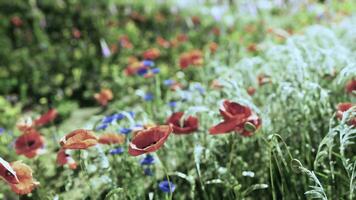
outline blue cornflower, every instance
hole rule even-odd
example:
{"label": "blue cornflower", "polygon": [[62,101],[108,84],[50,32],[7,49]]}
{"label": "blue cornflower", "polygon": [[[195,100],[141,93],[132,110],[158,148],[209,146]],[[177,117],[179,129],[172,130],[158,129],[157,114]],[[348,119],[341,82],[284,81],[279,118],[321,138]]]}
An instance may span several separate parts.
{"label": "blue cornflower", "polygon": [[110,150],[110,152],[108,152],[112,155],[121,154],[125,151],[124,150],[122,147],[120,147]]}
{"label": "blue cornflower", "polygon": [[170,86],[174,84],[176,82],[174,80],[168,79],[166,80],[164,80],[163,84],[166,86]]}
{"label": "blue cornflower", "polygon": [[152,172],[151,168],[145,168],[144,170],[144,174],[147,176],[153,176],[153,172]]}
{"label": "blue cornflower", "polygon": [[150,71],[154,74],[158,74],[160,71],[160,69],[158,68],[154,68]]}
{"label": "blue cornflower", "polygon": [[144,76],[148,71],[148,69],[146,68],[140,68],[139,70],[138,68],[137,74],[141,76]]}
{"label": "blue cornflower", "polygon": [[5,129],[1,127],[0,128],[0,135],[4,133],[5,131]]}
{"label": "blue cornflower", "polygon": [[129,113],[131,117],[135,117],[135,112],[131,111],[129,111]]}
{"label": "blue cornflower", "polygon": [[154,164],[155,160],[153,156],[149,154],[147,154],[140,162],[141,165],[149,165]]}
{"label": "blue cornflower", "polygon": [[121,113],[118,113],[113,115],[114,120],[121,120],[125,118],[125,115]]}
{"label": "blue cornflower", "polygon": [[152,93],[148,92],[143,96],[145,97],[143,97],[145,101],[152,101],[154,97],[154,95]]}
{"label": "blue cornflower", "polygon": [[143,60],[143,65],[149,67],[153,67],[155,64],[153,61],[149,60]]}
{"label": "blue cornflower", "polygon": [[177,102],[175,101],[171,101],[167,104],[171,107],[176,107],[177,106]]}
{"label": "blue cornflower", "polygon": [[115,120],[115,116],[113,115],[108,115],[110,116],[106,116],[102,119],[101,123],[103,124],[107,124],[111,123]]}
{"label": "blue cornflower", "polygon": [[121,134],[125,134],[125,135],[129,134],[132,130],[133,129],[127,128],[120,128],[119,131]]}
{"label": "blue cornflower", "polygon": [[194,88],[200,92],[198,93],[204,94],[205,93],[205,89],[203,88],[201,84],[198,83],[194,85]]}
{"label": "blue cornflower", "polygon": [[176,187],[172,182],[168,181],[164,180],[166,181],[161,181],[159,184],[159,186],[160,190],[166,193],[170,193],[174,192],[174,191]]}
{"label": "blue cornflower", "polygon": [[96,127],[96,130],[105,130],[108,126],[108,124],[101,124],[100,126]]}

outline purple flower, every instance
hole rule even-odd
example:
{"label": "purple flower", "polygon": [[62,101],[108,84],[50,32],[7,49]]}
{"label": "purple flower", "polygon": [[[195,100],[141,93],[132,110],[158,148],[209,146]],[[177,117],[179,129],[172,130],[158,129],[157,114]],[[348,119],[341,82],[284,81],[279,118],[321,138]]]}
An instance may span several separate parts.
{"label": "purple flower", "polygon": [[135,117],[135,112],[131,111],[129,111],[129,113],[131,117]]}
{"label": "purple flower", "polygon": [[166,86],[170,86],[174,84],[176,82],[174,80],[168,79],[166,80],[164,80],[163,84]]}
{"label": "purple flower", "polygon": [[126,134],[125,135],[129,134],[132,130],[133,129],[127,128],[120,128],[119,132],[122,134]]}
{"label": "purple flower", "polygon": [[109,151],[111,152],[108,152],[112,155],[122,154],[124,151],[125,150],[121,147],[116,148]]}
{"label": "purple flower", "polygon": [[152,101],[154,99],[154,95],[152,93],[148,92],[143,96],[145,97],[143,97],[145,101]]}
{"label": "purple flower", "polygon": [[104,39],[101,39],[100,42],[101,47],[102,51],[102,55],[106,58],[110,56],[111,54],[110,50],[107,44]]}
{"label": "purple flower", "polygon": [[143,60],[143,65],[149,67],[153,67],[155,64],[153,61],[149,60]]}
{"label": "purple flower", "polygon": [[116,113],[118,114],[114,114],[113,117],[115,120],[121,120],[125,118],[125,115],[121,113]]}
{"label": "purple flower", "polygon": [[4,133],[5,131],[5,129],[1,127],[0,128],[0,135]]}
{"label": "purple flower", "polygon": [[194,89],[198,90],[200,92],[198,93],[204,94],[205,93],[205,89],[203,88],[201,84],[198,83],[194,85]]}
{"label": "purple flower", "polygon": [[125,117],[125,115],[121,113],[119,113],[115,114],[106,116],[103,118],[101,123],[104,124],[109,124],[115,121],[124,119]]}
{"label": "purple flower", "polygon": [[148,73],[148,69],[145,67],[141,67],[141,68],[137,70],[137,74],[141,76],[143,76]]}
{"label": "purple flower", "polygon": [[176,107],[177,106],[177,102],[175,101],[171,101],[167,104],[171,107]]}
{"label": "purple flower", "polygon": [[104,124],[108,124],[112,123],[115,119],[114,115],[108,115],[110,116],[106,116],[102,119],[101,123]]}
{"label": "purple flower", "polygon": [[176,187],[172,182],[165,180],[166,181],[161,181],[159,184],[159,189],[163,192],[167,193],[171,193],[174,192],[174,191]]}
{"label": "purple flower", "polygon": [[158,74],[160,71],[160,69],[158,68],[154,68],[150,71],[154,74]]}
{"label": "purple flower", "polygon": [[155,160],[153,156],[149,154],[147,154],[140,162],[141,165],[149,165],[154,164]]}
{"label": "purple flower", "polygon": [[108,124],[101,124],[100,126],[96,127],[96,130],[105,130],[108,126]]}

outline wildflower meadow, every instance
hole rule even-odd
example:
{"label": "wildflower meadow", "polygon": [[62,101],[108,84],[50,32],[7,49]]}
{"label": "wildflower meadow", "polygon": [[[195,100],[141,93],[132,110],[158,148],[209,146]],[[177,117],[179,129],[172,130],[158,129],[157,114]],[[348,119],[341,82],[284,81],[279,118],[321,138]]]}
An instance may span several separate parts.
{"label": "wildflower meadow", "polygon": [[300,200],[307,199],[356,200],[356,2],[351,0],[166,0],[133,1],[129,0],[0,0],[0,200],[26,199],[37,200],[115,200],[127,199],[172,200],[177,199]]}

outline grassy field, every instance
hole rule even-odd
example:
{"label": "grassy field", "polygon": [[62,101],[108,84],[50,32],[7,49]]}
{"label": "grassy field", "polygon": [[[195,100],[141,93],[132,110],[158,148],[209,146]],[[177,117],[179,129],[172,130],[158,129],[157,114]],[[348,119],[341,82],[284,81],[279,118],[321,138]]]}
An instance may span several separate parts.
{"label": "grassy field", "polygon": [[92,0],[36,1],[0,1],[0,180],[0,199],[49,199],[53,200],[80,199],[316,199],[352,200],[356,198],[356,150],[355,145],[356,129],[356,3],[352,1],[167,1],[96,1]]}

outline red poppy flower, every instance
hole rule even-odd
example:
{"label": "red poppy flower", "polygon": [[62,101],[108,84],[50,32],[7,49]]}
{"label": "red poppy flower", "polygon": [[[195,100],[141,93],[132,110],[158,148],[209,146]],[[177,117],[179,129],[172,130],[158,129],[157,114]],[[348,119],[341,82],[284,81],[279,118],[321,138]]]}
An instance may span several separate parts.
{"label": "red poppy flower", "polygon": [[104,144],[123,144],[125,141],[125,136],[123,135],[121,135],[113,133],[108,133],[101,135],[99,138],[99,143]]}
{"label": "red poppy flower", "polygon": [[57,117],[58,113],[56,109],[51,109],[46,113],[44,114],[39,118],[34,121],[34,125],[37,126],[41,126],[45,125],[50,122],[51,122]]}
{"label": "red poppy flower", "polygon": [[10,184],[18,184],[19,182],[18,178],[15,171],[13,169],[9,163],[0,157],[0,177],[6,182]]}
{"label": "red poppy flower", "polygon": [[[350,103],[346,102],[348,103],[342,103],[338,104],[337,108],[336,117],[340,120],[342,119],[343,115],[343,113],[347,111],[352,108],[352,107],[356,105],[351,103]],[[348,122],[348,124],[355,126],[356,126],[356,117],[351,118]]]}
{"label": "red poppy flower", "polygon": [[182,43],[187,41],[188,40],[188,36],[185,34],[179,34],[179,36],[178,34],[176,38],[178,42]]}
{"label": "red poppy flower", "polygon": [[155,48],[152,48],[148,50],[143,53],[144,60],[145,59],[154,60],[160,56],[160,52],[159,49]]}
{"label": "red poppy flower", "polygon": [[247,93],[251,96],[253,96],[255,94],[256,90],[254,87],[250,86],[247,88]]}
{"label": "red poppy flower", "polygon": [[133,13],[132,11],[130,15],[131,19],[133,19],[135,21],[142,22],[146,21],[146,17],[135,11],[133,11]]}
{"label": "red poppy flower", "polygon": [[270,83],[272,82],[270,76],[263,74],[259,74],[257,77],[257,79],[259,86],[266,85],[264,84]]}
{"label": "red poppy flower", "polygon": [[22,195],[31,193],[40,183],[33,179],[32,173],[33,173],[31,168],[25,164],[20,161],[17,161],[11,164],[11,165],[14,171],[15,171],[19,181],[19,183],[15,184],[9,184],[11,187],[12,191],[18,194]]}
{"label": "red poppy flower", "polygon": [[43,149],[44,145],[44,138],[35,129],[31,128],[25,131],[21,136],[16,139],[15,144],[15,149],[17,154],[21,155],[21,154],[29,158],[32,158],[39,154],[42,147]]}
{"label": "red poppy flower", "polygon": [[98,142],[98,138],[94,135],[92,131],[82,129],[78,129],[78,130],[73,131],[67,135],[63,137],[60,141],[60,145],[61,145],[63,149],[86,149],[97,144]]}
{"label": "red poppy flower", "polygon": [[164,48],[169,48],[170,44],[170,42],[166,40],[162,37],[160,37],[160,36],[156,38],[156,43],[160,46]]}
{"label": "red poppy flower", "polygon": [[203,60],[202,53],[200,50],[191,50],[193,51],[183,53],[181,54],[179,62],[181,69],[184,69],[190,66],[190,65],[199,66],[203,64]]}
{"label": "red poppy flower", "polygon": [[74,160],[67,152],[69,150],[62,149],[61,148],[57,154],[57,164],[61,166],[68,165],[70,169],[74,169],[73,170],[77,168],[77,164]]}
{"label": "red poppy flower", "polygon": [[224,120],[224,121],[213,127],[209,129],[210,134],[221,134],[230,132],[234,131],[243,135],[244,136],[251,136],[254,131],[258,129],[261,124],[261,120],[251,109],[247,107],[231,101],[225,100],[223,104],[223,108],[220,109],[220,113]]}
{"label": "red poppy flower", "polygon": [[11,18],[11,22],[14,26],[18,27],[22,26],[23,22],[21,18],[17,16],[15,16]]}
{"label": "red poppy flower", "polygon": [[162,126],[157,126],[143,130],[139,131],[134,137],[130,143],[129,146],[129,154],[133,156],[137,156],[143,154],[156,151],[157,150],[163,145],[172,131],[172,127],[169,125],[160,125]]}
{"label": "red poppy flower", "polygon": [[353,91],[356,91],[356,79],[352,78],[354,79],[352,79],[346,83],[345,89],[347,93],[353,93]]}
{"label": "red poppy flower", "polygon": [[143,66],[141,62],[137,61],[132,61],[132,63],[131,61],[127,67],[126,67],[124,71],[125,75],[130,76],[137,74],[137,71]]}
{"label": "red poppy flower", "polygon": [[182,53],[184,54],[181,54],[179,62],[181,69],[183,69],[187,68],[190,64],[190,54],[186,53]]}
{"label": "red poppy flower", "polygon": [[200,18],[197,16],[192,16],[191,19],[194,25],[199,25],[201,22]]}
{"label": "red poppy flower", "polygon": [[220,29],[217,27],[213,27],[211,31],[215,36],[219,36],[220,34]]}
{"label": "red poppy flower", "polygon": [[79,39],[81,36],[81,31],[77,28],[73,28],[72,31],[72,36],[77,39]]}
{"label": "red poppy flower", "polygon": [[26,132],[25,131],[33,128],[33,122],[31,118],[22,118],[16,123],[16,127],[22,132]]}
{"label": "red poppy flower", "polygon": [[252,43],[248,45],[247,50],[250,52],[256,52],[258,49],[256,44],[254,43]]}
{"label": "red poppy flower", "polygon": [[188,134],[193,132],[197,130],[198,128],[198,120],[196,117],[192,116],[190,116],[187,118],[181,123],[181,118],[183,117],[184,113],[182,112],[175,112],[168,118],[166,123],[169,124],[171,124],[173,129],[173,133],[178,134]]}
{"label": "red poppy flower", "polygon": [[218,47],[218,44],[214,42],[211,42],[209,45],[209,49],[212,54],[213,54],[217,51]]}
{"label": "red poppy flower", "polygon": [[107,105],[109,101],[113,99],[113,94],[111,90],[109,89],[103,89],[99,92],[101,93],[96,93],[94,96],[94,97],[97,101],[97,102],[103,106],[106,106]]}
{"label": "red poppy flower", "polygon": [[133,46],[129,39],[130,38],[126,35],[124,35],[120,37],[119,40],[121,47],[128,49],[131,49]]}

